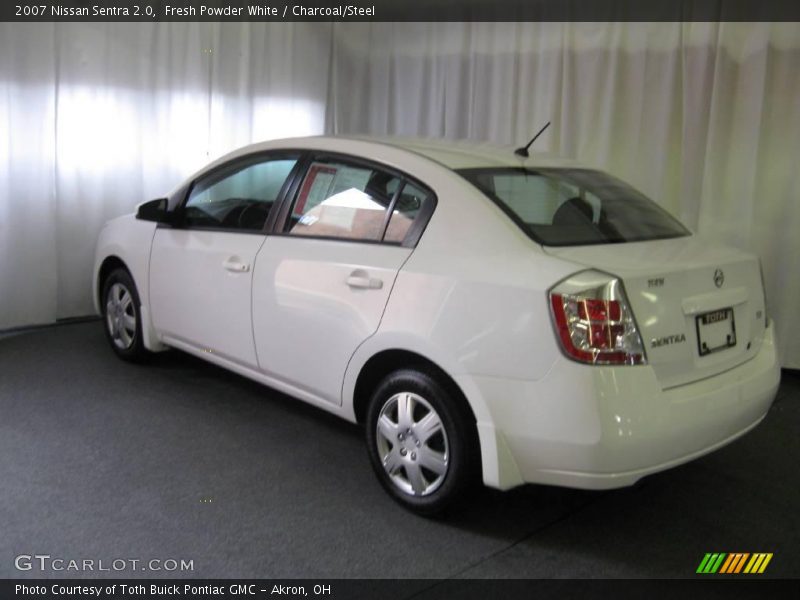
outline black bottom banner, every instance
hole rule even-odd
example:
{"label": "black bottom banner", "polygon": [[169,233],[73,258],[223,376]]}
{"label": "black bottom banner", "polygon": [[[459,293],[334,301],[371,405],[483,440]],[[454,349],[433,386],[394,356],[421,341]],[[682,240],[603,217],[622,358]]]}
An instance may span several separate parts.
{"label": "black bottom banner", "polygon": [[352,579],[164,580],[81,579],[65,580],[0,580],[0,597],[4,600],[29,598],[52,600],[67,600],[93,598],[107,600],[144,600],[154,599],[193,600],[198,599],[209,600],[239,598],[262,599],[277,599],[328,598],[337,600],[364,599],[385,599],[389,600],[446,598],[490,600],[496,598],[507,600],[518,598],[625,598],[629,597],[674,598],[687,593],[693,598],[800,598],[800,580],[738,579],[719,578],[713,581],[708,579],[659,580],[528,580],[410,579],[406,580],[376,579],[366,580]]}

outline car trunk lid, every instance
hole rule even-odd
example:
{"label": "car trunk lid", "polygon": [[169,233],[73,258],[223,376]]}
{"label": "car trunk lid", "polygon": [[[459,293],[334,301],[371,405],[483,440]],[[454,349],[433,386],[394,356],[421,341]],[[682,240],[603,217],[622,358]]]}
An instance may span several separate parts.
{"label": "car trunk lid", "polygon": [[663,388],[673,387],[714,375],[741,364],[755,354],[763,337],[765,304],[757,257],[732,248],[707,244],[693,236],[654,241],[563,247],[544,247],[548,254],[609,273],[622,280],[646,349],[648,363],[654,370]]}

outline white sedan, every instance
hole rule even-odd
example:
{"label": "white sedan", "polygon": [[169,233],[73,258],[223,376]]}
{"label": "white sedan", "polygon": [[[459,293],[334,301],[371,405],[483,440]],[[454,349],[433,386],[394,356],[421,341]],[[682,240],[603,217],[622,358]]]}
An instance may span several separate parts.
{"label": "white sedan", "polygon": [[317,137],[261,143],[231,153],[195,174],[168,197],[141,204],[136,214],[113,219],[102,229],[97,246],[94,296],[113,350],[123,359],[139,360],[170,347],[185,351],[365,426],[368,451],[377,476],[390,495],[410,509],[429,515],[451,504],[476,480],[503,490],[529,482],[595,489],[620,487],[720,448],[752,429],[764,418],[776,394],[780,372],[757,257],[739,250],[706,244],[642,194],[606,173],[546,155],[519,156],[509,149],[419,140]]}

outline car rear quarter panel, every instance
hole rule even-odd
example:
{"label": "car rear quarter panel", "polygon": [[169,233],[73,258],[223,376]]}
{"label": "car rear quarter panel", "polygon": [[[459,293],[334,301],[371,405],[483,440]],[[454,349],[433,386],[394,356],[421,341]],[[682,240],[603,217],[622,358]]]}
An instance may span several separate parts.
{"label": "car rear quarter panel", "polygon": [[[476,376],[537,380],[546,374],[560,354],[551,325],[547,291],[554,283],[576,271],[574,263],[548,256],[496,207],[459,176],[442,168],[443,172],[431,186],[438,196],[438,205],[416,249],[401,270],[393,288],[378,332],[361,346],[352,360],[345,383],[345,403],[351,401],[357,373],[370,357],[383,350],[400,349],[418,353],[433,361],[455,379]],[[472,397],[463,389],[478,419],[490,417],[482,399]]]}
{"label": "car rear quarter panel", "polygon": [[343,387],[343,409],[347,417],[354,420],[353,397],[359,373],[370,358],[381,351],[399,349],[422,355],[445,371],[462,391],[475,417],[479,439],[484,484],[499,488],[511,487],[523,481],[502,433],[495,428],[493,400],[481,391],[489,389],[478,380],[515,381],[535,381],[544,378],[561,356],[551,323],[547,292],[552,285],[579,269],[574,263],[548,256],[493,204],[459,176],[442,168],[443,173],[438,179],[427,182],[438,195],[437,207],[417,247],[398,274],[378,331],[361,345],[350,361]]}

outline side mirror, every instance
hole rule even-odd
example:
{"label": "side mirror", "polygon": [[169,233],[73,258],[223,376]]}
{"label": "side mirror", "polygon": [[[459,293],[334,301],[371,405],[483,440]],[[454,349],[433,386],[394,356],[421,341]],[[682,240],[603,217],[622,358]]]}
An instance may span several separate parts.
{"label": "side mirror", "polygon": [[167,223],[171,222],[171,214],[168,210],[168,200],[165,198],[160,198],[143,203],[137,207],[136,218],[142,220],[160,223]]}

